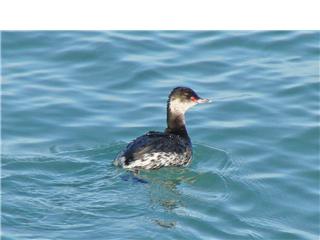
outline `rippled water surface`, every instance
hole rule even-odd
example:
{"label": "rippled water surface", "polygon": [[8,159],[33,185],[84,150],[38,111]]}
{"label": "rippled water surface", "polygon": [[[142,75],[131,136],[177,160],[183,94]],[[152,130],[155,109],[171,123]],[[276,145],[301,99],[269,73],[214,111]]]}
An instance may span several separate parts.
{"label": "rippled water surface", "polygon": [[[320,169],[319,154],[319,32],[169,32],[137,32],[2,32],[2,39],[2,220],[2,237],[7,240],[18,239],[317,239],[320,233],[319,208]],[[187,113],[187,127],[194,146],[194,160],[188,168],[172,168],[141,172],[135,175],[114,167],[111,160],[131,140],[149,130],[163,130],[165,126],[167,95],[172,88],[179,85],[190,86],[202,96],[212,98],[214,103],[195,107]]]}

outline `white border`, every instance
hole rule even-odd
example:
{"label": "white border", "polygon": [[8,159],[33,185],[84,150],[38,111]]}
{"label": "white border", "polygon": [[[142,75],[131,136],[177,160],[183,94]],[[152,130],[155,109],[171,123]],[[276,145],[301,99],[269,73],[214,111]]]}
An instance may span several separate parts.
{"label": "white border", "polygon": [[283,0],[204,0],[113,0],[88,0],[84,1],[78,0],[1,0],[0,5],[0,29],[5,30],[138,30],[230,30],[266,30],[273,29],[277,30],[284,29],[320,29],[320,0],[293,0],[289,1]]}

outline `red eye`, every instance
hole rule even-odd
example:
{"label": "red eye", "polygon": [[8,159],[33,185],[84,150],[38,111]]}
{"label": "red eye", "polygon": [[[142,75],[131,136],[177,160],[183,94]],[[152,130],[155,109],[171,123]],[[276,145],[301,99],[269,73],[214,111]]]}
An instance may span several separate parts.
{"label": "red eye", "polygon": [[196,98],[192,96],[190,99],[194,102],[197,102],[197,99]]}

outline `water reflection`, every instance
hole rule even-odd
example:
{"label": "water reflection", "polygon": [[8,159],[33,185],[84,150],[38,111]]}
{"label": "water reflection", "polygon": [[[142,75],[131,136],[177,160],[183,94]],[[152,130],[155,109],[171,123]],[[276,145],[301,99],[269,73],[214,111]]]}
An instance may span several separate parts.
{"label": "water reflection", "polygon": [[[228,187],[226,178],[219,171],[225,170],[225,164],[218,163],[220,164],[216,172],[196,170],[190,167],[186,168],[179,168],[175,167],[169,168],[164,168],[154,171],[139,171],[139,173],[127,173],[128,178],[135,183],[144,183],[148,189],[150,200],[150,208],[152,212],[152,217],[150,217],[151,222],[163,228],[175,228],[178,224],[179,215],[189,215],[184,209],[188,209],[188,201],[192,199],[197,202],[197,194],[202,191],[205,185],[206,191],[212,193],[216,196],[215,201],[219,201],[221,199],[226,199],[227,191]],[[187,190],[192,188],[192,191]],[[218,169],[222,166],[220,170]]]}

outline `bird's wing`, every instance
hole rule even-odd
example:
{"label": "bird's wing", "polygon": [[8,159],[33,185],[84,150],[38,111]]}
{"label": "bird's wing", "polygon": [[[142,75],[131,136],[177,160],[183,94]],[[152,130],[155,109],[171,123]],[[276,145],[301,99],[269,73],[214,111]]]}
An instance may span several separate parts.
{"label": "bird's wing", "polygon": [[163,152],[163,151],[168,152],[176,152],[178,153],[184,151],[179,143],[179,137],[174,135],[165,133],[157,132],[149,132],[144,135],[137,138],[128,144],[123,154],[125,158],[125,163],[128,164],[132,162],[141,158],[144,154],[148,153]]}

